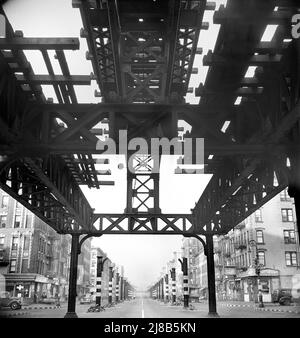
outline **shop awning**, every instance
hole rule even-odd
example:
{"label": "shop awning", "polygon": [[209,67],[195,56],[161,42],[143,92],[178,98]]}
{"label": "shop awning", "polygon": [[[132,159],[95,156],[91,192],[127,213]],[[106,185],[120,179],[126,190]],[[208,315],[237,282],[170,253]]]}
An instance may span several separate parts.
{"label": "shop awning", "polygon": [[46,283],[50,283],[49,279],[44,276],[37,274],[29,274],[25,273],[19,274],[15,273],[17,274],[4,274],[5,280],[7,282],[33,282]]}

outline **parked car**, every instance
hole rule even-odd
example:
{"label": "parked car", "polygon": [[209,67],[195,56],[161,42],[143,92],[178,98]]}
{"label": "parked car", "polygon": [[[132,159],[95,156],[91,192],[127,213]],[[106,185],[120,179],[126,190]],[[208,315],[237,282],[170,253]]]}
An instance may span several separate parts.
{"label": "parked car", "polygon": [[87,294],[88,295],[83,295],[85,296],[81,297],[80,302],[80,304],[88,304],[92,303],[92,299],[91,295]]}
{"label": "parked car", "polygon": [[278,290],[274,290],[272,294],[272,300],[274,303],[278,303],[277,302],[281,305],[290,305],[293,301],[293,299],[291,289],[276,289]]}
{"label": "parked car", "polygon": [[1,292],[0,295],[0,308],[4,308],[9,307],[13,310],[21,309],[22,306],[20,298],[10,296],[9,292]]}

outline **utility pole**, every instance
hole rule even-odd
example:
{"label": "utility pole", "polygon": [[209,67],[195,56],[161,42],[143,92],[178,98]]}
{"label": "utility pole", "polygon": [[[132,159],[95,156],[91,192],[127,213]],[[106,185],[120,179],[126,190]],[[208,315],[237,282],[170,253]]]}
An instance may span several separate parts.
{"label": "utility pole", "polygon": [[257,302],[258,300],[259,305],[257,305],[261,308],[265,307],[264,306],[263,300],[263,296],[261,290],[259,290],[259,279],[261,267],[259,263],[259,258],[257,246],[257,242],[254,240],[250,240],[249,243],[250,246],[255,246],[255,250],[256,250],[254,263],[256,278],[255,277],[256,282],[255,289],[256,289],[255,302]]}

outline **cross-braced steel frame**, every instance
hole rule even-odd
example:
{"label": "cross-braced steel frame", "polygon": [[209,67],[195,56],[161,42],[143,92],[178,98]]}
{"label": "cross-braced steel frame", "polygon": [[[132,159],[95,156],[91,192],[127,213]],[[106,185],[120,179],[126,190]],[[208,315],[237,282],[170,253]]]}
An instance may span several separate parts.
{"label": "cross-braced steel frame", "polygon": [[[86,38],[88,47],[87,58],[92,62],[94,75],[71,75],[64,51],[79,49],[79,40],[75,38],[25,38],[21,32],[14,32],[7,20],[7,38],[0,38],[0,160],[0,183],[2,188],[58,232],[72,235],[72,275],[70,279],[70,291],[76,282],[76,255],[85,235],[98,236],[105,234],[178,234],[198,237],[204,244],[208,262],[210,313],[216,313],[214,293],[213,236],[226,233],[287,186],[291,197],[295,199],[297,220],[300,212],[299,99],[300,39],[288,42],[291,37],[291,15],[299,10],[295,1],[286,0],[246,1],[228,0],[226,8],[220,7],[214,14],[214,22],[221,25],[215,48],[203,56],[203,65],[209,67],[206,80],[195,92],[202,100],[196,105],[185,104],[184,96],[191,91],[188,86],[192,74],[196,74],[193,63],[197,54],[202,54],[197,42],[201,32],[209,26],[202,20],[206,11],[215,9],[215,4],[204,0],[134,1],[75,1],[72,6],[80,10],[83,26],[80,36]],[[81,191],[80,185],[96,188],[115,183],[104,179],[112,175],[108,158],[98,159],[93,155],[104,153],[96,148],[99,137],[106,132],[99,124],[107,122],[109,136],[116,141],[118,150],[121,145],[118,136],[119,130],[128,130],[128,142],[135,137],[142,137],[149,142],[153,138],[171,138],[178,135],[178,120],[184,120],[192,126],[191,132],[183,137],[205,138],[205,173],[212,173],[213,177],[190,214],[162,214],[159,205],[159,174],[128,172],[127,206],[123,214],[96,214]],[[77,102],[74,85],[88,85],[93,78],[97,81],[102,102],[98,104],[81,104]],[[49,74],[35,74],[24,54],[24,50],[39,50]],[[267,24],[279,24],[271,42],[261,42],[261,36]],[[45,99],[40,85],[53,85],[58,104]],[[49,53],[53,49],[61,69],[61,75],[55,74]],[[69,315],[75,314],[74,291],[69,297]],[[257,67],[253,77],[244,77],[249,66]],[[143,165],[148,163],[149,153],[138,159]],[[225,121],[231,121],[225,134],[221,129]],[[108,169],[99,169],[98,164],[105,165]],[[240,104],[235,103],[238,96],[242,99]]]}

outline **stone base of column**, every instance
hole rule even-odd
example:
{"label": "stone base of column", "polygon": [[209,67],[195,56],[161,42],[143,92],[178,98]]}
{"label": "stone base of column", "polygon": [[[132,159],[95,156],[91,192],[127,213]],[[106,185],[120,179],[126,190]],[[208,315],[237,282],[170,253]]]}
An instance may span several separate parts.
{"label": "stone base of column", "polygon": [[77,314],[75,313],[77,312],[67,312],[64,317],[65,318],[78,318]]}

